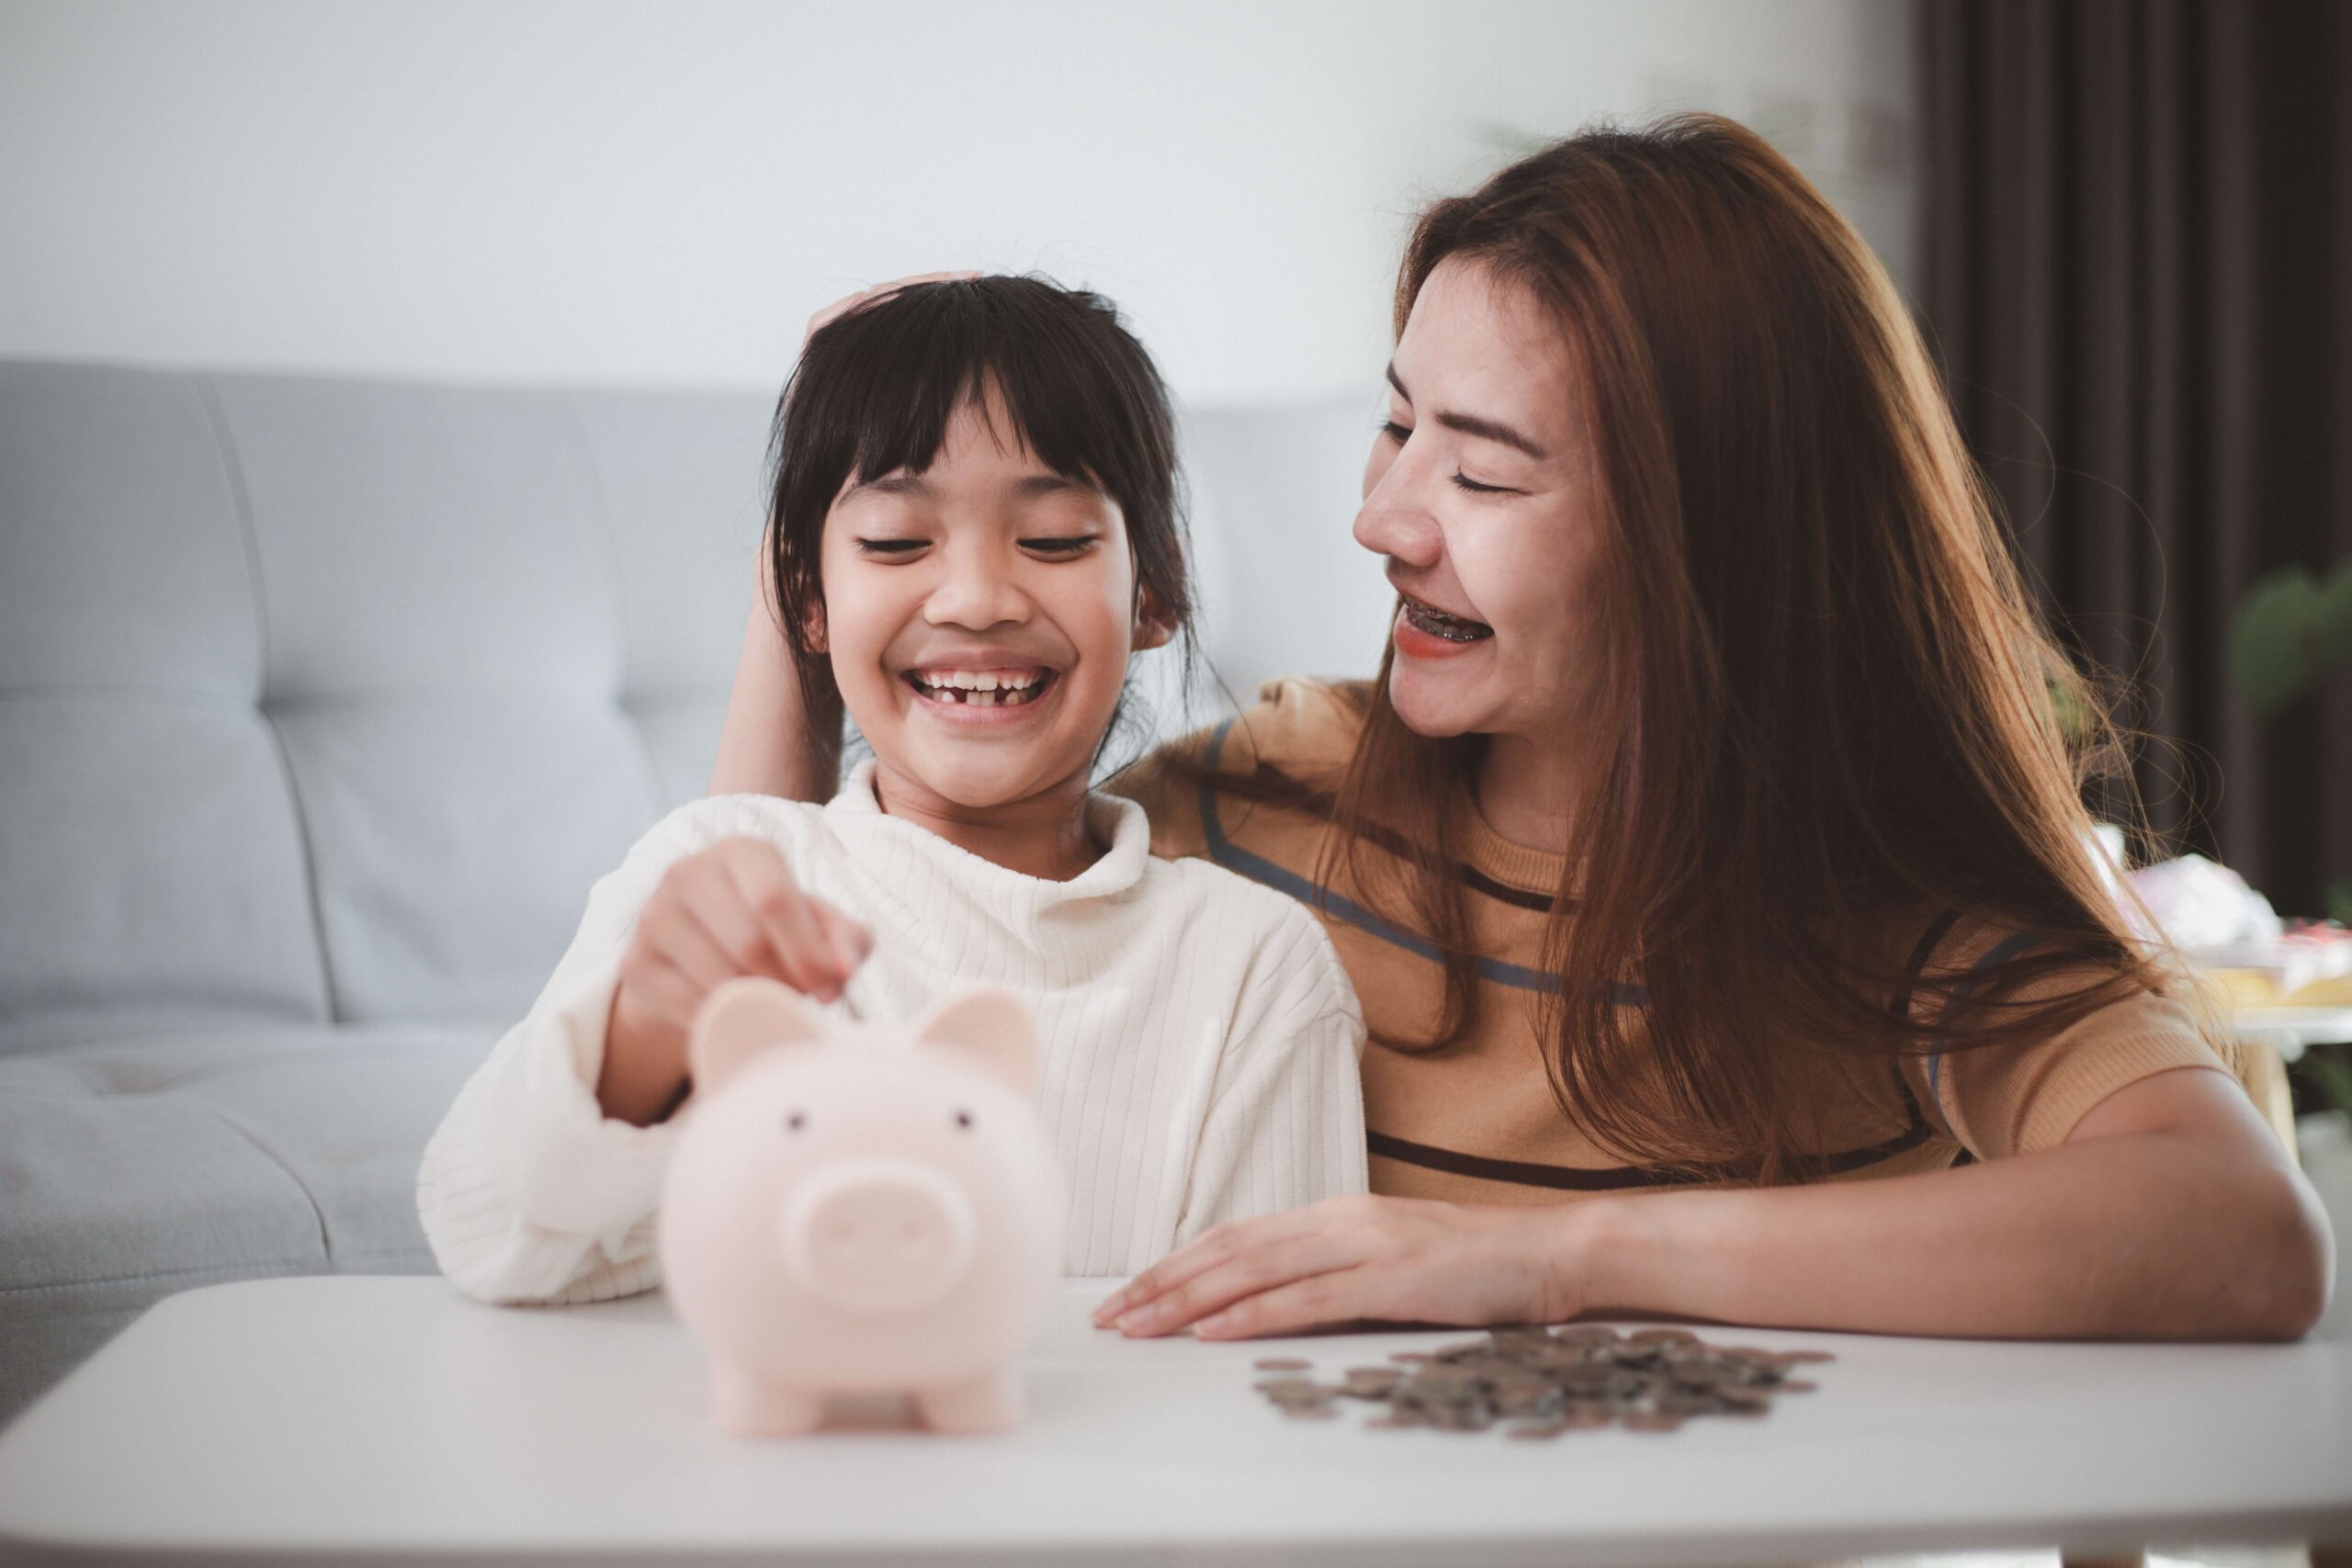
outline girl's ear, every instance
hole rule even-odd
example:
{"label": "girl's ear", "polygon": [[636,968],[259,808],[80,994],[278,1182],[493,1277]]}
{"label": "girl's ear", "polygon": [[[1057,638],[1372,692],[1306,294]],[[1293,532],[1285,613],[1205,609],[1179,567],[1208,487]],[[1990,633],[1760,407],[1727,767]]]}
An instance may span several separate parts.
{"label": "girl's ear", "polygon": [[800,995],[778,981],[758,976],[741,976],[723,983],[709,993],[697,1011],[689,1037],[689,1073],[697,1097],[720,1089],[752,1061],[777,1047],[808,1045],[823,1038],[829,1030],[824,1016]]}
{"label": "girl's ear", "polygon": [[1176,630],[1174,617],[1169,614],[1158,596],[1148,585],[1138,590],[1131,650],[1139,651],[1166,646],[1172,638]]}
{"label": "girl's ear", "polygon": [[820,598],[809,604],[804,617],[804,634],[810,652],[823,654],[830,652],[828,638],[825,607]]}

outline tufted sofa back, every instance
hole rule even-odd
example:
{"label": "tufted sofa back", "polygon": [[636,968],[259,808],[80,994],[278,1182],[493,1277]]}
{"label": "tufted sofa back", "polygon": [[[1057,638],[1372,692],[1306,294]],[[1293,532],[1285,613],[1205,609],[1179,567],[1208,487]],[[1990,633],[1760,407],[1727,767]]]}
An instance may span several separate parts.
{"label": "tufted sofa back", "polygon": [[[587,888],[661,813],[704,792],[751,592],[771,400],[759,395],[464,388],[0,362],[0,1053],[203,1022],[512,1019],[528,1005],[575,926]],[[1368,671],[1378,656],[1388,599],[1375,563],[1345,538],[1371,422],[1368,400],[1272,409],[1192,411],[1185,443],[1208,653],[1236,691],[1280,671]],[[1162,695],[1161,729],[1185,719]]]}

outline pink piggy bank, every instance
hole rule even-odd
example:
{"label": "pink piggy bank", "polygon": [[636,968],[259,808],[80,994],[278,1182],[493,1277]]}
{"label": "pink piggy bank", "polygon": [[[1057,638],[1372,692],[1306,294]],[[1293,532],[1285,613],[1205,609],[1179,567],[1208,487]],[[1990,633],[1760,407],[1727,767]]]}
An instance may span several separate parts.
{"label": "pink piggy bank", "polygon": [[974,989],[944,1001],[909,1029],[836,1025],[794,991],[772,979],[737,978],[713,990],[697,1015],[688,1047],[695,1103],[681,1127],[661,1199],[656,1242],[673,1307],[712,1357],[717,1427],[732,1437],[782,1436],[818,1428],[831,1393],[910,1393],[922,1422],[945,1431],[1002,1430],[1019,1420],[1023,1399],[1017,1362],[1057,1291],[1067,1195],[1035,1101],[1042,1064],[1035,1024],[1023,1005],[1005,992]]}

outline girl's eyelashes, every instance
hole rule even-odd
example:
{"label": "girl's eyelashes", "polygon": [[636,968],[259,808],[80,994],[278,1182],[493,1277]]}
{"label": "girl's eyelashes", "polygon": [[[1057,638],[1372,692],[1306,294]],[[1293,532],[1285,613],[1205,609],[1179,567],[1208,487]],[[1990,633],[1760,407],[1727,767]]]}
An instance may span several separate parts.
{"label": "girl's eyelashes", "polygon": [[[1096,536],[1024,538],[1019,541],[1022,548],[1054,558],[1073,558],[1087,552],[1101,542]],[[927,547],[931,541],[923,539],[878,539],[856,538],[854,543],[863,556],[886,558],[905,558]]]}
{"label": "girl's eyelashes", "polygon": [[1376,425],[1377,432],[1401,446],[1412,434],[1411,427],[1401,424],[1392,419],[1383,418]]}

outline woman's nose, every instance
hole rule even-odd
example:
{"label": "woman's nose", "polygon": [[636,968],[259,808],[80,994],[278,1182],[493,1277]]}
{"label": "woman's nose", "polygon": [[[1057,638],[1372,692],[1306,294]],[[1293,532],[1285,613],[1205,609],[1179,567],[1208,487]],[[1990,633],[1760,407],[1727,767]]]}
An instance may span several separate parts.
{"label": "woman's nose", "polygon": [[1353,524],[1353,537],[1365,549],[1395,558],[1411,568],[1425,569],[1435,565],[1442,555],[1442,532],[1432,513],[1400,482],[1399,465],[1393,465],[1367,494]]}

